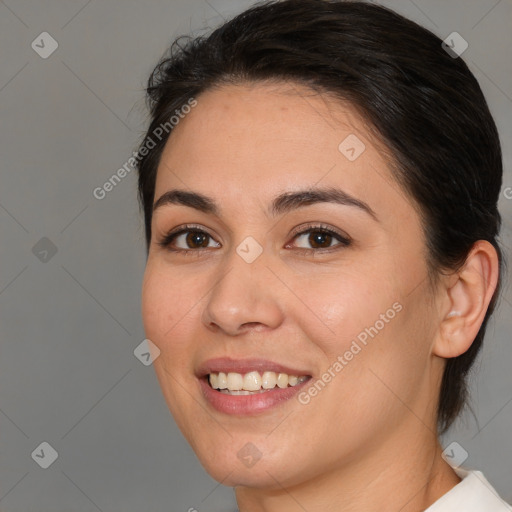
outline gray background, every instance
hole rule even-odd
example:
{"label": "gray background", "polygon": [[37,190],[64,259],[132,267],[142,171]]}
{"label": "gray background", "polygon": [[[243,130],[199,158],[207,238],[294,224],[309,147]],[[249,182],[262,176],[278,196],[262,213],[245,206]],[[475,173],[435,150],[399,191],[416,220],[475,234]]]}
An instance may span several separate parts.
{"label": "gray background", "polygon": [[[145,260],[142,224],[136,201],[136,176],[134,170],[101,201],[93,198],[92,189],[102,185],[131,155],[146,128],[143,89],[147,76],[174,36],[215,25],[254,2],[236,0],[71,0],[7,0],[0,2],[0,139],[2,146],[0,202],[0,225],[2,231],[0,289],[0,509],[4,511],[187,511],[190,507],[211,512],[236,509],[232,490],[219,485],[204,472],[170,416],[151,366],[144,366],[132,353],[144,338],[140,312],[140,290]],[[405,0],[382,2],[444,37],[457,30],[470,44],[463,56],[481,83],[500,130],[505,160],[504,188],[512,185],[511,163],[512,109],[512,0]],[[506,500],[512,501],[512,429],[511,324],[512,298],[507,277],[503,300],[489,331],[472,385],[475,419],[469,415],[444,437],[444,447],[455,440],[470,454],[464,465],[481,470]],[[42,31],[48,31],[60,46],[48,59],[42,59],[30,46]],[[41,469],[30,455],[45,440],[60,455],[48,469]],[[504,217],[503,242],[505,253],[510,256],[512,204],[502,193],[501,208]],[[51,240],[58,252],[34,254],[33,247],[43,236]],[[50,248],[44,240],[39,251]]]}

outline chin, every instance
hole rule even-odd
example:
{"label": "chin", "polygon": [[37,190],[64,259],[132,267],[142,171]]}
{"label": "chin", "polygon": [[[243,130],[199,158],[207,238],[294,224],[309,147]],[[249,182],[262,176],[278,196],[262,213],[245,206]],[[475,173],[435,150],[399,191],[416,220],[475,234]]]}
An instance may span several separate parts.
{"label": "chin", "polygon": [[234,435],[229,441],[219,443],[211,438],[198,443],[189,438],[193,449],[198,459],[205,470],[211,477],[223,485],[231,487],[244,486],[254,488],[281,489],[283,485],[293,485],[302,481],[300,468],[303,461],[286,454],[286,450],[281,450],[264,439],[264,435],[260,440],[256,435],[251,442],[251,435],[238,436]]}
{"label": "chin", "polygon": [[231,487],[244,486],[254,488],[277,489],[282,487],[282,479],[288,480],[290,475],[283,474],[283,465],[281,464],[260,460],[250,467],[246,466],[235,457],[231,457],[224,463],[214,460],[200,461],[207,473],[214,479],[225,486]]}

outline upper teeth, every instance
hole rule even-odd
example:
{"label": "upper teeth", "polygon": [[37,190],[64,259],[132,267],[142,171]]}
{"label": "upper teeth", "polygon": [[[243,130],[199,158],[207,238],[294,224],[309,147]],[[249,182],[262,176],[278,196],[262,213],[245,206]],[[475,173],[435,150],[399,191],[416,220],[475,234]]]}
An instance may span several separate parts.
{"label": "upper teeth", "polygon": [[273,389],[276,385],[280,388],[285,388],[289,386],[294,386],[306,380],[308,376],[302,376],[290,375],[283,373],[278,373],[270,371],[266,371],[261,374],[256,371],[252,371],[243,375],[239,373],[232,372],[226,373],[222,372],[209,374],[209,382],[213,389],[226,389],[230,391],[246,390],[247,391],[257,391],[263,388],[264,390]]}

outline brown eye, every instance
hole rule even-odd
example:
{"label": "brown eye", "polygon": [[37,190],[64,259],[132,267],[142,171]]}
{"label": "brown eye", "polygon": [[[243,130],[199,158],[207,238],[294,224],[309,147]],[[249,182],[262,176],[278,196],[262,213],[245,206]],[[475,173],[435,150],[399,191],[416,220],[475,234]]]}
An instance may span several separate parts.
{"label": "brown eye", "polygon": [[[329,249],[340,246],[341,247],[349,246],[351,241],[346,237],[327,228],[316,226],[317,227],[312,227],[295,235],[294,240],[301,240],[300,244],[297,248],[313,251],[316,249],[320,250],[325,249]],[[338,240],[338,243],[332,243]]]}
{"label": "brown eye", "polygon": [[308,238],[308,242],[315,248],[326,248],[330,246],[333,239],[332,235],[325,232],[317,231],[311,231]]}
{"label": "brown eye", "polygon": [[220,246],[221,245],[215,242],[216,245],[210,245],[210,241],[214,239],[205,231],[198,229],[192,229],[192,227],[184,227],[165,236],[158,244],[162,247],[174,252],[190,253],[197,249]]}
{"label": "brown eye", "polygon": [[189,231],[187,236],[185,237],[185,241],[189,248],[194,248],[196,243],[199,247],[208,247],[208,241],[209,235],[203,232],[195,231]]}

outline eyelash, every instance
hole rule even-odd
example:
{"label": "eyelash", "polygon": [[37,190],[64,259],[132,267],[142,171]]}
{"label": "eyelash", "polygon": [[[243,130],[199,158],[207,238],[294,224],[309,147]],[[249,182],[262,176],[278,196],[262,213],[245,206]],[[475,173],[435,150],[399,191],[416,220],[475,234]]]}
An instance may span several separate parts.
{"label": "eyelash", "polygon": [[[293,240],[302,235],[312,232],[316,232],[325,235],[330,235],[337,239],[340,243],[332,247],[315,249],[309,249],[299,248],[295,250],[301,254],[307,255],[316,252],[331,252],[334,250],[338,250],[343,247],[347,247],[351,245],[352,241],[349,237],[341,234],[322,224],[313,224],[302,226],[303,230],[293,233]],[[171,252],[183,254],[188,256],[193,254],[200,255],[202,251],[197,249],[174,249],[170,248],[171,243],[180,235],[191,232],[204,234],[213,239],[211,235],[196,225],[186,225],[167,234],[158,243],[159,246]]]}

